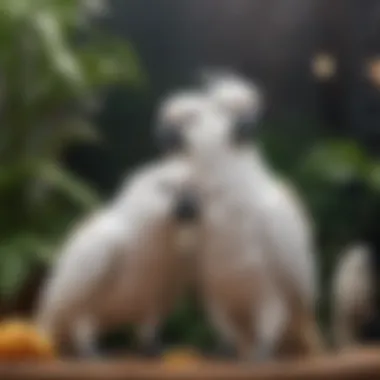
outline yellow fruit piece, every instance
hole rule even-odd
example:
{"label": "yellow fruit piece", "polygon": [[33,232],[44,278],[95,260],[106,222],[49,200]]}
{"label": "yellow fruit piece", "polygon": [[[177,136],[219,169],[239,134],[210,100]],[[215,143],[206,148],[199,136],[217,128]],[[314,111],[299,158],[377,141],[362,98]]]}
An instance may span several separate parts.
{"label": "yellow fruit piece", "polygon": [[34,325],[26,321],[16,320],[3,321],[0,325],[0,360],[41,359],[52,359],[55,355],[55,351],[52,342],[50,342],[48,338],[39,333]]}
{"label": "yellow fruit piece", "polygon": [[163,363],[171,367],[182,367],[195,364],[199,364],[202,360],[200,356],[194,351],[190,349],[176,349],[178,350],[173,350],[166,353],[163,357]]}

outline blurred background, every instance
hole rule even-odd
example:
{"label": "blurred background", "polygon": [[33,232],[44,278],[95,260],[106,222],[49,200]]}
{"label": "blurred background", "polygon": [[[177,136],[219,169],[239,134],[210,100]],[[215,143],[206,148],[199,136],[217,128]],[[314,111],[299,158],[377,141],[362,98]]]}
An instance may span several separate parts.
{"label": "blurred background", "polygon": [[[376,0],[18,0],[0,0],[0,315],[30,314],[38,287],[57,250],[73,223],[113,195],[122,179],[136,166],[155,157],[156,153],[151,133],[154,112],[160,98],[175,89],[191,84],[197,71],[204,67],[221,67],[236,70],[264,86],[268,106],[260,139],[268,159],[279,173],[295,183],[315,221],[323,296],[320,305],[320,321],[328,327],[330,278],[338,253],[379,219],[380,164],[377,156],[380,144],[380,2]],[[207,349],[213,345],[214,336],[194,300],[188,299],[171,317],[164,330],[164,342],[171,344],[184,343]],[[122,334],[117,334],[105,344],[125,344]]]}

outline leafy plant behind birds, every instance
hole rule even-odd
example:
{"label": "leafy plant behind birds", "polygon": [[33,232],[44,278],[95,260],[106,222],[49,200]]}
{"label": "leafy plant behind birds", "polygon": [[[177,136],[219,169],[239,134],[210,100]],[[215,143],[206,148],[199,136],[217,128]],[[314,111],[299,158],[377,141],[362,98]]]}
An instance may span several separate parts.
{"label": "leafy plant behind birds", "polygon": [[79,141],[92,142],[100,140],[96,130],[89,120],[99,96],[109,86],[115,84],[140,85],[143,79],[138,61],[131,47],[113,37],[104,35],[96,29],[93,18],[105,8],[106,3],[98,0],[1,0],[0,5],[0,109],[1,115],[0,144],[0,293],[2,297],[14,296],[21,288],[28,277],[32,262],[46,262],[50,259],[56,245],[61,239],[69,221],[83,212],[92,209],[98,202],[98,195],[80,179],[63,167],[60,160],[66,149],[72,144]]}

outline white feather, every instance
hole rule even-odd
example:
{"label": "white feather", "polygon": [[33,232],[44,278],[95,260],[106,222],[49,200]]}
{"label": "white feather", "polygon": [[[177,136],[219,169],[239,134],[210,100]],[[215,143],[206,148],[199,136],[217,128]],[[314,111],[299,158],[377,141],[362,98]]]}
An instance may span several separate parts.
{"label": "white feather", "polygon": [[[164,161],[144,167],[127,180],[113,201],[89,218],[70,235],[43,289],[37,313],[37,320],[40,328],[57,337],[65,334],[76,341],[76,345],[89,347],[88,342],[81,342],[83,336],[90,340],[88,331],[95,332],[119,323],[136,323],[145,331],[155,331],[173,305],[182,285],[181,271],[182,259],[177,253],[177,230],[172,220],[172,210],[178,197],[187,186],[190,177],[189,166],[184,162],[177,159]],[[87,320],[91,320],[91,329],[88,328]]]}

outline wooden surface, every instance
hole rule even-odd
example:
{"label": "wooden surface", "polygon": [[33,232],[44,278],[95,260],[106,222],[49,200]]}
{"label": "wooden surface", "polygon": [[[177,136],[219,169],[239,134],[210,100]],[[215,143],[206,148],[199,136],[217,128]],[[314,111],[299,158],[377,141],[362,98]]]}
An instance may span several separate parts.
{"label": "wooden surface", "polygon": [[101,362],[74,362],[36,363],[0,364],[0,380],[6,380],[120,380],[130,380],[135,379],[142,380],[181,379],[185,380],[198,379],[217,380],[274,379],[278,380],[319,379],[323,380],[338,379],[380,379],[380,349],[331,355],[310,360],[278,363],[269,363],[260,365],[210,362],[192,363],[181,366],[162,362],[130,360],[107,361]]}

